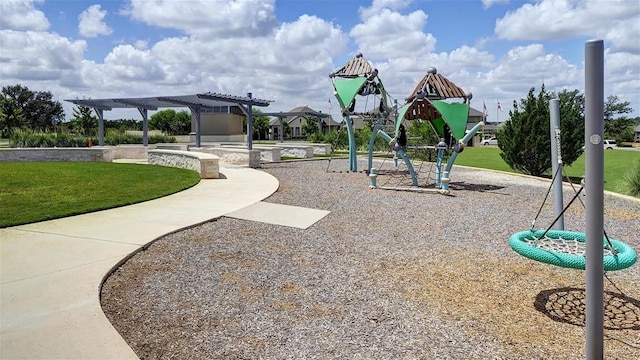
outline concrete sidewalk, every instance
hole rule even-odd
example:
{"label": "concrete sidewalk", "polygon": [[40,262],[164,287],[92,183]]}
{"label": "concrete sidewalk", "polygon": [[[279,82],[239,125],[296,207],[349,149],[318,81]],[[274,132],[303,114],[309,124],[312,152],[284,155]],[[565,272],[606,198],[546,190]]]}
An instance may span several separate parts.
{"label": "concrete sidewalk", "polygon": [[193,188],[163,198],[125,207],[39,223],[0,229],[0,359],[138,359],[136,355],[112,326],[102,311],[99,299],[100,285],[107,274],[126,257],[150,242],[168,233],[210,220],[251,205],[271,195],[279,186],[277,179],[267,173],[247,168],[220,168],[226,179],[203,180]]}

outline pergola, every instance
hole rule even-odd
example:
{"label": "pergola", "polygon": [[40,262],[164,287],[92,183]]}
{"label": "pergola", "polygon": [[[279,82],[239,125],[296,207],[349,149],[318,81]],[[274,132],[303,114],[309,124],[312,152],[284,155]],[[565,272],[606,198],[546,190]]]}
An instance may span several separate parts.
{"label": "pergola", "polygon": [[258,114],[261,116],[266,116],[277,117],[279,121],[280,126],[280,130],[279,137],[280,142],[284,142],[284,128],[283,119],[291,116],[314,117],[318,118],[318,124],[320,132],[322,132],[322,118],[329,118],[332,116],[329,114],[325,114],[321,112],[313,111],[305,111],[301,112],[282,112],[262,113]]}
{"label": "pergola", "polygon": [[[252,94],[248,93],[246,97],[242,97],[209,92],[207,93],[188,95],[129,98],[89,99],[82,99],[64,100],[77,105],[93,108],[97,114],[99,119],[99,145],[104,146],[104,121],[103,112],[111,110],[115,108],[137,108],[143,118],[143,145],[148,147],[148,110],[158,110],[159,108],[188,107],[195,116],[196,143],[196,147],[201,147],[201,133],[200,114],[202,109],[211,109],[217,106],[238,106],[244,113],[247,117],[247,133],[252,134],[253,130],[253,118],[252,107],[255,106],[267,107],[273,101],[269,100],[257,99],[252,98]],[[252,150],[252,135],[247,136],[247,149]]]}

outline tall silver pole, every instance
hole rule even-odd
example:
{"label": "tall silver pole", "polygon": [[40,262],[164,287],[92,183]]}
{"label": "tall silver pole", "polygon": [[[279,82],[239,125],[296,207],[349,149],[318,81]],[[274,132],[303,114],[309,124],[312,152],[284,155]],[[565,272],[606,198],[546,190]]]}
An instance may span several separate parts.
{"label": "tall silver pole", "polygon": [[550,125],[551,147],[551,152],[553,183],[552,182],[553,192],[554,216],[559,219],[553,225],[553,229],[558,230],[564,230],[563,201],[562,176],[563,165],[561,152],[560,129],[560,124],[559,99],[551,99],[549,104],[550,112]]}
{"label": "tall silver pole", "polygon": [[591,40],[585,43],[585,125],[586,171],[586,348],[587,360],[599,360],[603,359],[604,330],[603,326],[604,318],[603,241],[604,229],[603,225],[604,181],[604,149],[603,145],[604,125],[604,49],[603,40]]}

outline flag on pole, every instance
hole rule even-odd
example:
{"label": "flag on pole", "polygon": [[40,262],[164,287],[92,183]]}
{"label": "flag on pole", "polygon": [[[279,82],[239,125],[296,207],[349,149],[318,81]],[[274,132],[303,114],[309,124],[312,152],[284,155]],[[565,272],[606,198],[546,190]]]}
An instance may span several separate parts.
{"label": "flag on pole", "polygon": [[498,106],[497,107],[499,111],[503,111],[503,109],[499,101],[498,102]]}
{"label": "flag on pole", "polygon": [[486,117],[488,116],[488,111],[486,105],[486,104],[483,99],[483,116]]}
{"label": "flag on pole", "polygon": [[332,110],[332,104],[330,99],[328,99],[328,106],[329,110]]}

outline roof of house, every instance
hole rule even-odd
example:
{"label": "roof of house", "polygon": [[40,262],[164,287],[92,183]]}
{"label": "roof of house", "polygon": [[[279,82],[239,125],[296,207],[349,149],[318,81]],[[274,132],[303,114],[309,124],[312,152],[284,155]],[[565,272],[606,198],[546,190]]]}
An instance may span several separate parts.
{"label": "roof of house", "polygon": [[[313,117],[312,113],[321,114],[323,113],[312,109],[306,105],[296,107],[284,113],[285,114],[292,113],[301,114],[299,115],[286,116],[283,119],[285,123],[289,124],[297,119],[302,118],[306,120],[307,116]],[[328,120],[330,126],[339,126],[340,124],[334,120],[329,114],[323,114],[326,115],[321,118],[324,125],[327,125]],[[271,126],[280,126],[279,117],[268,114],[273,117],[270,119],[269,124]],[[307,113],[311,115],[302,115],[303,113]]]}

